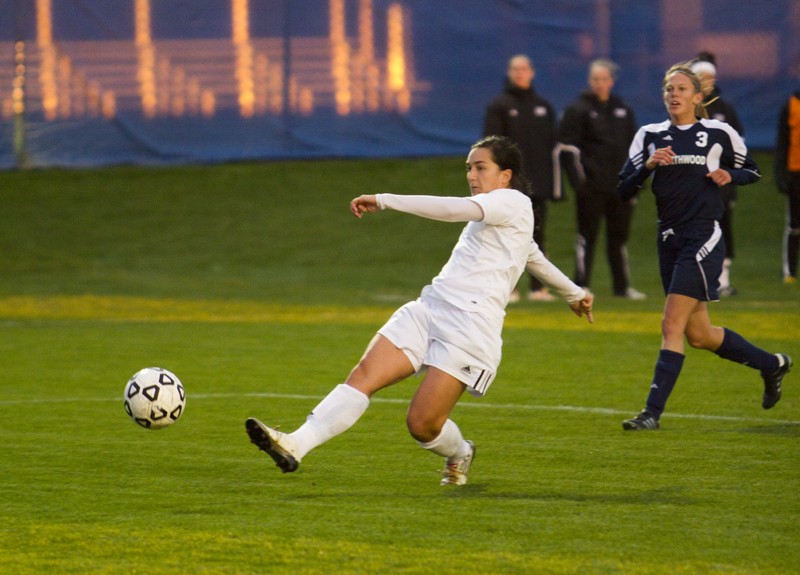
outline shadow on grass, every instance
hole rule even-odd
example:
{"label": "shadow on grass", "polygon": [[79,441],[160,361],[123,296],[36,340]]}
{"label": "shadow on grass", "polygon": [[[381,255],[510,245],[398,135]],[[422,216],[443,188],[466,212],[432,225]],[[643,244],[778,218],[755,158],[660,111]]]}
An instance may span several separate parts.
{"label": "shadow on grass", "polygon": [[742,433],[770,435],[788,437],[800,437],[800,424],[778,424],[774,425],[763,425],[740,428],[735,431]]}
{"label": "shadow on grass", "polygon": [[[545,502],[556,501],[582,503],[619,505],[650,505],[654,504],[677,505],[696,505],[701,501],[687,495],[683,487],[668,487],[637,492],[611,493],[591,493],[571,491],[548,491],[538,490],[534,487],[528,492],[493,491],[494,487],[484,483],[475,483],[457,487],[445,487],[433,498],[437,499],[441,496],[450,499],[464,499],[510,501],[536,501]],[[358,500],[367,500],[377,495],[373,493],[355,492],[344,493],[340,491],[324,493],[307,493],[290,496],[289,499],[300,501],[350,498]],[[401,499],[408,498],[417,500],[425,496],[419,492],[411,493],[381,493],[381,499]]]}
{"label": "shadow on grass", "polygon": [[451,490],[444,495],[449,497],[464,498],[478,497],[487,499],[537,501],[561,501],[581,503],[588,503],[622,505],[648,505],[657,504],[680,505],[694,505],[700,502],[697,498],[693,498],[686,495],[686,490],[681,487],[669,487],[637,492],[615,493],[592,493],[568,491],[543,491],[526,493],[520,492],[501,492],[493,493],[487,484],[471,484],[460,488]]}

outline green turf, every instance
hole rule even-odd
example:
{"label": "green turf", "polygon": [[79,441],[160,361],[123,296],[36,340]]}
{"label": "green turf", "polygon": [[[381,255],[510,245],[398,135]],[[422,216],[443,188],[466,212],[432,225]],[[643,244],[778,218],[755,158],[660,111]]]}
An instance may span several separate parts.
{"label": "green turf", "polygon": [[[283,475],[246,440],[242,421],[251,414],[291,430],[331,387],[342,380],[373,333],[399,303],[413,297],[444,262],[461,228],[387,212],[357,221],[346,212],[347,200],[361,191],[464,193],[462,158],[409,161],[286,163],[162,169],[121,168],[98,171],[0,172],[0,573],[313,573],[800,574],[800,402],[790,373],[784,399],[771,411],[761,410],[758,374],[692,349],[659,433],[625,434],[618,423],[641,407],[660,339],[652,197],[641,198],[630,248],[634,285],[652,296],[643,303],[611,299],[606,264],[597,260],[597,324],[589,327],[560,304],[518,304],[508,314],[502,370],[485,400],[464,399],[453,416],[479,449],[470,484],[457,490],[438,487],[439,460],[419,448],[404,430],[405,410],[415,379],[383,392],[352,431],[309,454],[296,474]],[[713,320],[739,330],[759,345],[800,357],[800,290],[779,282],[779,246],[784,207],[767,176],[761,184],[742,189],[736,218],[738,249],[733,278],[740,294],[712,307]],[[179,374],[189,391],[186,413],[174,427],[145,431],[129,421],[122,407],[121,392],[130,374],[149,365],[164,365]],[[569,273],[574,209],[570,202],[552,206],[550,256]],[[769,157],[757,158],[768,175]]]}

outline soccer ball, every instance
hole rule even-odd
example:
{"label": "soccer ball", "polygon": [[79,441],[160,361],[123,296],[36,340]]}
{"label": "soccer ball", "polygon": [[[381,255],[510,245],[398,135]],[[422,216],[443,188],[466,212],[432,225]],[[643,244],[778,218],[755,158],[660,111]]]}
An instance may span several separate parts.
{"label": "soccer ball", "polygon": [[179,419],[185,408],[186,398],[185,390],[181,382],[174,373],[160,367],[149,367],[141,370],[131,377],[124,390],[124,406],[127,413],[137,424],[149,429],[159,429],[170,425]]}

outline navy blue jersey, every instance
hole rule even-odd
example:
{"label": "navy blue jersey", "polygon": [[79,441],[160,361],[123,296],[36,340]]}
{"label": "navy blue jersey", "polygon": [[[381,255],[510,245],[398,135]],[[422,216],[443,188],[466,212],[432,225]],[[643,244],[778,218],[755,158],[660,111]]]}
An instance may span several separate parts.
{"label": "navy blue jersey", "polygon": [[[634,196],[642,186],[649,175],[653,173],[652,191],[655,195],[660,229],[680,228],[701,220],[712,221],[719,220],[724,210],[720,188],[706,175],[720,168],[729,172],[735,185],[743,185],[755,182],[761,177],[758,167],[749,154],[742,138],[729,124],[715,120],[702,119],[687,128],[676,127],[669,121],[644,126],[637,131],[629,150],[629,156],[619,176],[618,192],[624,200]],[[671,146],[676,155],[671,164],[648,170],[644,164],[656,149]]]}

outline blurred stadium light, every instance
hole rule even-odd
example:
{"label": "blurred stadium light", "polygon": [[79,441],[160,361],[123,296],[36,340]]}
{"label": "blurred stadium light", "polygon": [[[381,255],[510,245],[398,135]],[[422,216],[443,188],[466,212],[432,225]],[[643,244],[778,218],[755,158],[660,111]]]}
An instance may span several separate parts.
{"label": "blurred stadium light", "polygon": [[616,90],[633,105],[640,123],[664,119],[659,92],[662,73],[671,64],[707,49],[718,55],[719,86],[741,115],[749,145],[769,149],[773,144],[777,112],[784,98],[799,85],[795,71],[800,63],[800,0],[763,0],[745,3],[728,0],[576,0],[550,1],[468,0],[451,1],[397,0],[0,0],[0,168],[53,165],[88,166],[128,163],[154,164],[271,158],[354,157],[459,154],[479,135],[483,107],[502,86],[507,58],[516,53],[529,53],[537,67],[536,88],[562,110],[584,89],[587,64],[596,57],[611,57],[623,67]]}

